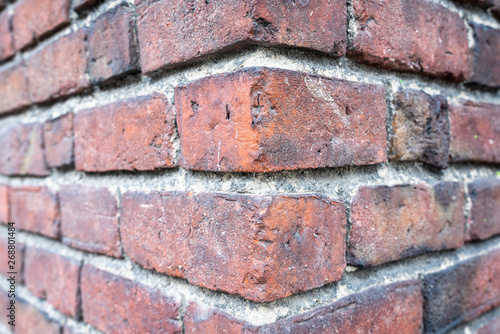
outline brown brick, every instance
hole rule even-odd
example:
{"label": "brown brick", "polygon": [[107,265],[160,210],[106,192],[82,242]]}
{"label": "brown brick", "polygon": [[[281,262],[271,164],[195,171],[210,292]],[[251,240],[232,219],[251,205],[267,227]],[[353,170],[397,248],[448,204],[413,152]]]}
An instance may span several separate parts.
{"label": "brown brick", "polygon": [[427,252],[461,247],[464,242],[464,231],[465,227],[464,206],[465,198],[463,184],[451,182],[440,182],[431,187],[424,184],[408,185],[361,187],[354,198],[351,209],[351,218],[352,226],[349,234],[348,251],[348,262],[354,265],[371,266],[417,255]]}
{"label": "brown brick", "polygon": [[61,231],[63,238],[63,242],[73,247],[82,249],[91,252],[102,253],[111,256],[118,257],[121,255],[120,240],[118,229],[117,202],[115,197],[107,188],[103,188],[75,185],[62,186],[59,194],[61,209]]}
{"label": "brown brick", "polygon": [[15,7],[13,18],[13,25],[14,43],[16,50],[20,50],[36,42],[55,30],[69,24],[69,12],[70,0],[18,0]]}
{"label": "brown brick", "polygon": [[474,46],[472,51],[473,57],[473,62],[469,82],[475,83],[492,87],[500,87],[500,30],[495,29],[479,24],[473,22],[469,22],[473,29],[474,37]]}
{"label": "brown brick", "polygon": [[16,320],[15,333],[22,334],[61,334],[61,326],[54,320],[49,317],[45,312],[39,310],[22,299],[18,299],[16,302]]}
{"label": "brown brick", "polygon": [[59,167],[72,164],[73,162],[73,147],[74,143],[73,126],[73,113],[68,113],[55,119],[45,122],[44,127],[44,150],[46,162],[49,167]]}
{"label": "brown brick", "polygon": [[448,105],[446,99],[442,96],[430,96],[420,91],[407,89],[398,92],[394,99],[394,103],[395,109],[392,123],[393,127],[393,134],[391,138],[390,159],[405,161],[421,161],[439,168],[446,168],[448,165],[449,147],[450,137],[449,128]]}
{"label": "brown brick", "polygon": [[296,169],[374,164],[386,161],[386,133],[385,118],[386,114],[385,91],[381,86],[342,81],[285,70],[258,67],[201,79],[176,89],[175,96],[182,152],[179,163],[183,168],[199,170],[240,172],[265,172]]}
{"label": "brown brick", "polygon": [[0,102],[0,115],[9,112],[15,111],[29,105],[30,103],[28,88],[28,83],[24,63],[20,63],[0,72]]}
{"label": "brown brick", "polygon": [[468,186],[469,190],[469,194],[472,204],[469,220],[467,226],[467,240],[479,240],[486,239],[495,235],[500,234],[500,180],[493,178],[485,178],[473,182]]}
{"label": "brown brick", "polygon": [[44,176],[49,175],[49,171],[46,166],[43,151],[43,142],[42,125],[39,123],[33,123],[31,124],[15,124],[0,131],[0,141],[3,145],[0,145],[0,173],[6,175],[27,175]]}
{"label": "brown brick", "polygon": [[231,0],[205,1],[183,0],[179,1],[167,0],[160,1],[150,0],[135,0],[138,16],[138,33],[141,55],[142,72],[149,72],[166,67],[172,67],[182,63],[190,62],[197,58],[250,45],[287,46],[309,49],[325,52],[337,57],[344,55],[347,41],[346,31],[347,13],[345,1],[332,0],[285,1],[263,0],[244,0],[237,3]]}
{"label": "brown brick", "polygon": [[327,306],[319,307],[308,312],[286,318],[267,325],[256,326],[237,319],[222,311],[202,306],[192,303],[188,306],[185,316],[185,333],[215,334],[222,333],[297,333],[387,333],[422,333],[422,298],[419,281],[407,281],[372,288],[360,293],[351,295]]}
{"label": "brown brick", "polygon": [[83,267],[82,274],[82,297],[84,321],[109,334],[118,333],[181,333],[181,323],[179,319],[179,301],[172,297],[165,295],[160,291],[128,279],[97,268],[88,264]]}
{"label": "brown brick", "polygon": [[110,80],[131,72],[139,71],[139,54],[136,39],[134,15],[133,9],[125,5],[121,5],[110,10],[97,18],[90,30],[88,36],[88,40],[90,59],[90,74],[94,82],[99,83]]}
{"label": "brown brick", "polygon": [[80,281],[80,272],[81,264],[80,262],[40,248],[34,247],[27,247],[25,254],[25,266],[24,275],[26,287],[38,298],[45,299],[53,306],[64,314],[76,318],[80,316],[80,291],[79,287]]}
{"label": "brown brick", "polygon": [[469,101],[465,101],[458,105],[454,105],[450,106],[450,130],[451,134],[450,147],[450,157],[452,161],[472,161],[492,163],[496,163],[500,162],[500,105],[496,105]]}
{"label": "brown brick", "polygon": [[1,184],[0,185],[0,223],[7,223],[9,220],[9,186]]}
{"label": "brown brick", "polygon": [[6,11],[0,13],[0,61],[6,60],[14,55],[13,40],[11,30],[11,18],[10,14]]}
{"label": "brown brick", "polygon": [[[9,244],[8,237],[10,237],[6,232],[5,235],[0,238],[0,273],[7,277],[11,276],[7,272],[17,272],[16,279],[18,280],[15,282],[23,284],[24,280],[24,274],[23,276],[24,267],[24,261],[25,247],[23,243],[16,239],[14,245],[11,238],[10,246],[15,245],[15,250],[14,259],[8,257],[12,255],[8,253],[9,249]],[[15,268],[13,269],[10,268],[11,264]],[[9,262],[9,260],[14,262]]]}
{"label": "brown brick", "polygon": [[455,81],[465,81],[468,70],[468,38],[465,24],[458,14],[454,13],[440,5],[424,0],[388,0],[382,2],[378,0],[354,0],[353,4],[357,30],[353,42],[352,48],[347,51],[348,56],[362,62],[386,69],[409,72],[421,73],[425,75]]}
{"label": "brown brick", "polygon": [[424,318],[425,332],[433,333],[437,331],[444,333],[463,322],[469,321],[489,310],[500,305],[500,250],[495,250],[485,255],[468,260],[441,271],[424,276],[422,292],[424,297]]}
{"label": "brown brick", "polygon": [[[80,112],[75,117],[75,160],[77,169],[90,172],[117,170],[153,170],[161,168],[172,167],[176,165],[174,158],[175,149],[171,140],[175,130],[175,113],[174,109],[163,95],[152,95],[103,106]],[[106,141],[106,145],[101,144]]]}
{"label": "brown brick", "polygon": [[78,30],[46,46],[27,60],[27,72],[29,76],[30,99],[34,102],[46,102],[61,97],[81,92],[89,86],[90,83],[87,72],[87,65],[88,55],[84,40],[85,36],[83,30]]}
{"label": "brown brick", "polygon": [[46,187],[24,187],[22,188],[11,188],[10,193],[10,220],[16,223],[16,228],[23,230],[41,234],[56,239],[59,235],[59,210],[56,195]]}
{"label": "brown brick", "polygon": [[478,334],[496,334],[500,333],[500,316],[497,316],[497,317],[487,323],[479,328],[477,328],[479,329],[473,333]]}
{"label": "brown brick", "polygon": [[150,194],[136,193],[123,194],[120,228],[124,250],[131,260],[146,268],[170,275],[186,278],[190,283],[216,290],[221,290],[259,302],[270,301],[320,286],[340,279],[345,265],[345,214],[343,204],[328,199],[320,195],[270,195],[266,196],[211,193],[196,194],[179,192],[159,193],[155,192]]}

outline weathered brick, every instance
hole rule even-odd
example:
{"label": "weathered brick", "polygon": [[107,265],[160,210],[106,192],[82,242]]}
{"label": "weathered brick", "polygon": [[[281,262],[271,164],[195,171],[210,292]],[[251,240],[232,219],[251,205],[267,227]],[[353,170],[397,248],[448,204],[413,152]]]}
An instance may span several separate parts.
{"label": "weathered brick", "polygon": [[210,1],[136,0],[138,16],[138,33],[141,56],[141,65],[143,72],[149,72],[166,67],[172,67],[182,63],[192,62],[196,58],[250,45],[289,46],[310,49],[328,53],[334,56],[342,56],[345,52],[347,40],[346,31],[347,17],[346,2],[336,0],[283,1],[269,0],[247,0],[236,2],[229,0]]}
{"label": "weathered brick", "polygon": [[63,238],[63,242],[73,247],[82,249],[87,251],[101,253],[111,256],[118,257],[121,255],[120,242],[118,227],[117,204],[116,198],[110,192],[107,188],[75,185],[62,186],[59,194],[61,210],[61,231]]}
{"label": "weathered brick", "polygon": [[[8,247],[9,245],[8,236],[6,232],[5,236],[0,237],[0,273],[7,277],[11,276],[7,272],[17,272],[16,282],[22,284],[24,281],[24,258],[25,248],[24,244],[18,240],[16,240],[14,245],[11,238],[10,246],[15,245],[15,253],[13,259],[9,258],[10,254],[8,253],[9,249]],[[15,266],[13,270],[9,267],[12,265]],[[9,260],[14,262],[9,263]]]}
{"label": "weathered brick", "polygon": [[479,240],[486,239],[492,236],[500,233],[500,180],[493,178],[486,178],[472,182],[468,187],[472,205],[467,226],[467,240]]}
{"label": "weathered brick", "polygon": [[497,317],[479,328],[475,332],[475,334],[496,334],[500,333],[500,316],[497,316]]}
{"label": "weathered brick", "polygon": [[44,150],[46,163],[50,167],[59,167],[72,164],[73,162],[73,148],[74,144],[73,125],[73,113],[68,113],[57,118],[44,123]]}
{"label": "weathered brick", "polygon": [[70,0],[19,0],[16,4],[13,17],[13,25],[14,43],[16,50],[20,50],[32,44],[57,29],[69,24],[69,12]]}
{"label": "weathered brick", "polygon": [[31,124],[16,124],[8,127],[0,131],[0,141],[3,145],[0,145],[0,173],[6,175],[26,175],[45,176],[49,174],[45,161],[43,151],[43,142],[42,125],[39,123],[33,123]]}
{"label": "weathered brick", "polygon": [[421,161],[439,168],[446,168],[448,165],[449,147],[450,137],[449,128],[448,105],[446,99],[442,96],[430,96],[420,91],[407,89],[398,92],[394,99],[394,103],[395,109],[392,123],[393,127],[393,134],[391,138],[390,159],[405,161]]}
{"label": "weathered brick", "polygon": [[361,187],[354,198],[351,208],[351,218],[352,226],[349,233],[348,252],[348,262],[355,265],[366,266],[372,266],[387,262],[418,255],[427,252],[461,247],[464,242],[464,233],[465,225],[464,208],[465,196],[462,184],[454,182],[440,182],[431,187],[424,184],[408,185]]}
{"label": "weathered brick", "polygon": [[443,334],[463,322],[469,321],[500,304],[500,250],[495,250],[485,255],[468,260],[441,271],[424,276],[422,291],[424,298],[424,320],[425,332],[433,333],[438,331]]}
{"label": "weathered brick", "polygon": [[16,228],[44,235],[53,238],[59,237],[59,211],[57,198],[55,194],[47,188],[43,187],[24,187],[22,188],[10,188],[10,220],[16,223]]}
{"label": "weathered brick", "polygon": [[285,70],[259,67],[201,79],[176,89],[175,94],[177,118],[181,140],[181,155],[179,163],[183,168],[199,170],[242,172],[265,172],[296,169],[374,164],[386,161],[386,130],[385,121],[386,113],[385,92],[382,86],[364,84],[332,79]]}
{"label": "weathered brick", "polygon": [[450,144],[450,159],[453,161],[472,161],[494,163],[500,162],[500,105],[496,105],[484,103],[468,101],[464,101],[459,105],[450,105],[450,131],[451,135]]}
{"label": "weathered brick", "polygon": [[320,195],[270,195],[266,196],[211,193],[198,194],[178,192],[159,193],[155,192],[149,194],[137,193],[127,193],[123,195],[120,228],[124,250],[131,260],[146,268],[171,275],[186,278],[190,283],[216,290],[221,290],[260,302],[273,300],[314,288],[339,279],[345,266],[345,214],[343,204],[328,199]]}
{"label": "weathered brick", "polygon": [[1,184],[0,185],[0,223],[7,223],[9,220],[9,186]]}
{"label": "weathered brick", "polygon": [[83,267],[81,284],[84,321],[109,334],[118,333],[181,333],[182,326],[179,317],[179,300],[164,294],[158,290],[128,279],[97,268],[88,264]]}
{"label": "weathered brick", "polygon": [[90,84],[89,78],[87,72],[87,66],[88,54],[84,40],[85,36],[83,30],[79,30],[61,38],[37,52],[26,61],[29,78],[29,83],[30,99],[34,102],[46,102],[61,97],[84,91]]}
{"label": "weathered brick", "polygon": [[116,170],[151,170],[175,166],[174,154],[175,150],[171,139],[175,130],[175,111],[164,96],[158,94],[120,102],[79,112],[75,117],[74,123],[75,131],[75,163],[78,170],[92,172]]}
{"label": "weathered brick", "polygon": [[500,87],[500,30],[495,29],[473,22],[469,22],[473,29],[474,37],[474,46],[472,51],[473,57],[473,62],[469,82],[475,83],[492,87]]}
{"label": "weathered brick", "polygon": [[97,83],[105,82],[131,72],[139,71],[139,57],[138,46],[136,42],[135,23],[134,18],[133,9],[125,5],[121,5],[108,11],[96,19],[88,34],[88,40],[90,60],[90,74],[93,81]]}
{"label": "weathered brick", "polygon": [[81,265],[80,261],[76,261],[44,249],[30,246],[26,248],[25,257],[25,264],[24,275],[26,287],[36,296],[42,299],[46,299],[49,303],[64,314],[76,318],[80,316],[80,271]]}
{"label": "weathered brick", "polygon": [[425,0],[389,0],[385,1],[373,0],[353,0],[356,29],[352,47],[348,50],[347,55],[361,62],[392,70],[420,73],[429,76],[455,81],[465,81],[468,70],[468,39],[466,26],[458,14],[454,13],[442,6]]}
{"label": "weathered brick", "polygon": [[0,115],[9,112],[15,111],[29,105],[30,103],[28,83],[24,63],[20,63],[0,72],[0,102]]}
{"label": "weathered brick", "polygon": [[52,319],[44,312],[36,308],[25,301],[18,298],[16,301],[16,320],[15,333],[24,334],[61,334],[61,326],[56,321]]}
{"label": "weathered brick", "polygon": [[0,62],[7,59],[14,55],[14,50],[12,34],[11,29],[11,18],[10,14],[6,11],[0,13]]}
{"label": "weathered brick", "polygon": [[297,333],[398,333],[422,333],[422,298],[419,281],[407,281],[373,288],[360,293],[351,295],[327,306],[317,308],[299,315],[289,317],[267,325],[256,326],[237,319],[222,311],[202,306],[192,303],[188,306],[185,316],[185,333],[202,333],[206,334],[227,333]]}

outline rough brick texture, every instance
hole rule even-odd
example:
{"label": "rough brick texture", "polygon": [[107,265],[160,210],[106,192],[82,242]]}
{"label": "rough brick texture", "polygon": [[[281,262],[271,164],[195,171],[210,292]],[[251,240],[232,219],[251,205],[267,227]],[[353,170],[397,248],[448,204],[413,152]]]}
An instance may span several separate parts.
{"label": "rough brick texture", "polygon": [[0,223],[7,223],[9,219],[9,189],[8,185],[0,184]]}
{"label": "rough brick texture", "polygon": [[73,148],[74,144],[73,125],[73,113],[69,113],[44,123],[44,150],[46,163],[50,167],[59,167],[69,165],[73,162]]}
{"label": "rough brick texture", "polygon": [[174,147],[171,139],[175,129],[175,111],[163,95],[152,95],[82,111],[75,116],[74,124],[75,138],[75,161],[77,169],[90,172],[117,170],[151,170],[168,167],[173,167],[177,164],[174,159]]}
{"label": "rough brick texture", "polygon": [[475,83],[492,87],[500,87],[500,57],[498,56],[500,53],[500,30],[495,29],[479,24],[470,22],[474,35],[474,47],[472,51],[473,57],[472,73],[469,81]]}
{"label": "rough brick texture", "polygon": [[51,319],[49,317],[46,313],[38,309],[31,305],[26,301],[22,300],[18,300],[16,303],[16,324],[14,332],[16,333],[29,334],[38,334],[42,333],[47,334],[61,334],[61,327],[58,323]]}
{"label": "rough brick texture", "polygon": [[467,226],[467,240],[480,240],[485,239],[497,234],[500,234],[500,180],[493,178],[487,178],[485,179],[479,179],[468,185],[468,189],[472,204],[470,215]]}
{"label": "rough brick texture", "polygon": [[0,115],[2,114],[20,109],[29,105],[30,102],[27,77],[24,63],[19,63],[0,72],[0,102]]}
{"label": "rough brick texture", "polygon": [[239,71],[235,73],[204,78],[176,89],[175,96],[181,145],[180,165],[185,168],[198,170],[244,172],[267,172],[281,170],[375,164],[386,161],[385,94],[383,87],[331,79],[283,70],[258,67]]}
{"label": "rough brick texture", "polygon": [[[8,278],[11,275],[7,272],[16,272],[17,274],[18,283],[24,283],[24,277],[23,273],[24,269],[24,261],[25,247],[23,243],[17,240],[15,242],[15,258],[9,258],[13,255],[8,253],[9,247],[8,235],[6,233],[5,237],[0,237],[0,273]],[[14,266],[14,270],[9,269],[12,264]],[[11,238],[10,246],[14,245]],[[7,305],[6,303],[1,305]],[[9,262],[9,260],[14,262]]]}
{"label": "rough brick texture", "polygon": [[64,243],[77,248],[92,252],[102,253],[111,256],[117,257],[121,255],[120,240],[118,229],[117,202],[115,197],[108,189],[95,187],[74,185],[62,186],[59,193],[61,212],[61,231]]}
{"label": "rough brick texture", "polygon": [[14,55],[14,51],[13,40],[11,30],[11,17],[6,10],[5,12],[0,13],[0,62],[9,58]]}
{"label": "rough brick texture", "polygon": [[256,196],[203,193],[198,194],[173,192],[169,193],[125,193],[122,200],[121,232],[125,253],[134,261],[149,269],[185,278],[191,283],[212,289],[226,291],[256,301],[270,301],[339,280],[345,266],[344,252],[345,226],[345,215],[343,205],[318,195],[292,195]]}

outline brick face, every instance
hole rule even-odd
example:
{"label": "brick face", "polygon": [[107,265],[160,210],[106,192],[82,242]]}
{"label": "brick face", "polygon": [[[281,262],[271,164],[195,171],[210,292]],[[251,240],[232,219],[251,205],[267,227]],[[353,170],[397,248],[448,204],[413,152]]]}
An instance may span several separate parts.
{"label": "brick face", "polygon": [[23,62],[22,62],[0,72],[0,101],[3,101],[0,105],[0,115],[26,107],[30,104],[29,91],[26,70]]}
{"label": "brick face", "polygon": [[[16,239],[15,246],[15,257],[16,258],[12,259],[15,270],[18,273],[17,278],[17,283],[24,284],[24,273],[23,275],[24,268],[24,264],[25,244]],[[8,253],[9,249],[8,236],[6,232],[5,237],[0,237],[0,273],[6,277],[10,276],[7,272],[13,272],[9,268],[10,263],[7,261],[12,260],[8,257],[12,254]],[[6,303],[1,305],[7,305]],[[12,240],[11,243],[12,246]]]}
{"label": "brick face", "polygon": [[[15,333],[30,334],[38,334],[42,333],[47,334],[61,334],[61,326],[56,322],[48,317],[48,315],[44,312],[27,303],[26,301],[22,300],[16,300],[16,320]],[[23,319],[22,322],[18,320]]]}
{"label": "brick face", "polygon": [[59,167],[72,164],[73,162],[73,148],[74,144],[73,125],[73,113],[68,113],[55,119],[44,122],[44,150],[46,162],[49,167]]}
{"label": "brick face", "polygon": [[[11,30],[11,15],[9,15],[7,11],[3,11],[5,12],[0,13],[0,62],[9,58],[13,56],[14,54],[13,40]],[[1,3],[0,6],[1,9]]]}
{"label": "brick face", "polygon": [[9,220],[9,187],[6,185],[0,184],[0,223],[7,223]]}
{"label": "brick face", "polygon": [[498,56],[500,53],[500,30],[495,29],[475,23],[469,22],[473,29],[474,37],[474,46],[472,51],[473,57],[472,73],[469,81],[475,83],[492,87],[500,87],[500,57]]}
{"label": "brick face", "polygon": [[486,239],[495,235],[500,234],[500,180],[493,178],[487,178],[485,179],[479,179],[468,185],[470,199],[471,197],[472,206],[469,219],[467,226],[467,240],[479,240]]}

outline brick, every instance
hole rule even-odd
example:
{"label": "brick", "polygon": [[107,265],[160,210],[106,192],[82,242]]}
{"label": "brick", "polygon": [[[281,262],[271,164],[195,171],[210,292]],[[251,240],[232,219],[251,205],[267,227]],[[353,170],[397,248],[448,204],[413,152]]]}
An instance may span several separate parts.
{"label": "brick", "polygon": [[[15,52],[14,50],[12,34],[11,29],[11,18],[10,14],[6,11],[0,13],[0,61],[5,60],[13,56]],[[1,3],[0,6],[1,8]]]}
{"label": "brick", "polygon": [[422,298],[419,281],[407,281],[372,288],[360,293],[351,295],[327,306],[319,307],[308,312],[286,318],[267,325],[256,326],[235,318],[225,312],[192,303],[188,306],[185,316],[185,333],[273,333],[394,333],[422,333]]}
{"label": "brick", "polygon": [[82,274],[82,297],[84,321],[109,334],[118,333],[181,333],[182,324],[179,319],[179,300],[164,294],[156,288],[152,288],[131,280],[97,268],[88,264],[83,267]]}
{"label": "brick", "polygon": [[484,313],[500,305],[500,250],[495,250],[485,255],[467,260],[444,270],[424,276],[422,291],[424,298],[424,320],[425,332],[433,333],[438,331],[443,334],[463,322],[467,322]]}
{"label": "brick", "polygon": [[30,124],[16,124],[0,130],[0,141],[2,144],[0,147],[0,173],[8,176],[19,175],[28,175],[43,176],[50,175],[46,165],[43,152],[43,144],[42,125],[39,123],[32,123]]}
{"label": "brick", "polygon": [[345,266],[345,213],[343,204],[319,195],[238,195],[214,193],[154,192],[149,194],[137,193],[127,193],[123,195],[120,228],[124,250],[131,260],[148,269],[187,279],[190,283],[214,290],[221,290],[260,302],[270,301],[314,288],[339,279]]}
{"label": "brick", "polygon": [[69,12],[70,0],[19,0],[16,4],[12,21],[13,27],[14,43],[16,50],[21,50],[29,46],[56,30],[68,24],[69,24]]}
{"label": "brick", "polygon": [[451,135],[450,144],[450,159],[455,162],[462,161],[471,161],[493,163],[500,163],[500,105],[496,105],[484,103],[468,101],[464,101],[459,105],[454,105],[450,106],[450,131]]}
{"label": "brick", "polygon": [[497,316],[497,317],[479,328],[478,329],[475,333],[476,334],[491,334],[500,333],[500,316]]}
{"label": "brick", "polygon": [[53,252],[36,247],[27,247],[25,254],[25,266],[24,275],[26,287],[38,298],[45,299],[53,306],[64,314],[76,318],[80,316],[80,291],[79,287],[80,281],[80,273],[81,263]]}
{"label": "brick", "polygon": [[88,52],[84,43],[85,36],[83,30],[78,30],[48,45],[30,57],[27,61],[27,72],[29,76],[30,99],[34,102],[48,102],[58,98],[81,92],[85,90],[89,87],[90,83],[87,71]]}
{"label": "brick", "polygon": [[[0,273],[6,277],[11,276],[7,273],[12,271],[17,272],[17,277],[16,275],[17,283],[24,283],[24,273],[23,275],[24,268],[24,264],[25,244],[16,239],[15,243],[15,258],[12,260],[8,257],[12,254],[8,253],[9,249],[8,236],[6,232],[4,237],[0,237]],[[13,265],[15,269],[13,270],[10,269],[10,265]],[[9,263],[9,260],[13,261],[13,263]]]}
{"label": "brick", "polygon": [[351,207],[351,218],[352,226],[349,233],[348,252],[348,263],[361,266],[372,266],[421,254],[426,252],[457,248],[463,246],[465,225],[464,208],[465,198],[463,185],[455,182],[440,182],[431,187],[424,184],[388,186],[371,186],[361,187],[356,194]]}
{"label": "brick", "polygon": [[9,220],[9,186],[2,184],[0,184],[0,223],[7,223]]}
{"label": "brick", "polygon": [[[116,170],[152,170],[163,168],[173,167],[177,164],[174,159],[175,149],[171,140],[175,130],[175,113],[174,109],[163,95],[155,94],[99,107],[79,112],[75,117],[74,123],[75,131],[75,161],[77,170],[92,172],[98,172]],[[106,145],[101,144],[106,141]]]}
{"label": "brick", "polygon": [[257,67],[226,74],[204,78],[175,89],[175,97],[177,112],[177,122],[181,139],[181,155],[178,164],[187,169],[214,171],[247,172],[266,172],[307,168],[333,167],[374,164],[386,161],[386,130],[385,121],[386,113],[385,92],[382,86],[364,84],[332,79],[285,70]]}
{"label": "brick", "polygon": [[473,62],[469,82],[492,87],[500,87],[500,30],[495,29],[479,24],[470,21],[469,23],[473,29],[474,39],[474,46],[472,50],[473,58]]}
{"label": "brick", "polygon": [[46,187],[24,187],[22,188],[11,188],[10,193],[10,220],[16,223],[16,228],[23,230],[41,234],[56,239],[59,235],[59,228],[60,224],[58,203],[56,195]]}
{"label": "brick", "polygon": [[473,181],[468,187],[472,205],[469,219],[467,225],[467,240],[483,240],[495,235],[500,234],[500,180],[493,178],[486,178]]}
{"label": "brick", "polygon": [[73,148],[74,144],[73,123],[73,113],[67,113],[55,119],[44,122],[44,151],[46,163],[50,167],[60,167],[72,164],[73,162]]}
{"label": "brick", "polygon": [[91,78],[95,83],[99,83],[111,80],[119,77],[131,72],[136,72],[140,70],[139,65],[139,52],[136,40],[134,13],[133,9],[125,5],[121,5],[110,10],[99,17],[92,26],[88,34],[88,40],[90,60],[89,66]]}
{"label": "brick", "polygon": [[117,257],[121,256],[120,240],[118,228],[117,201],[107,188],[75,185],[62,186],[59,194],[61,209],[61,231],[63,238],[63,242],[73,247],[82,249],[91,252],[95,252]]}
{"label": "brick", "polygon": [[394,160],[407,161],[420,161],[439,168],[446,168],[448,164],[450,136],[449,127],[449,117],[447,100],[442,96],[430,96],[420,91],[406,89],[398,92],[393,101],[395,109],[392,123],[393,129],[393,134],[390,141],[390,158]]}
{"label": "brick", "polygon": [[344,55],[347,42],[347,12],[345,2],[336,0],[284,1],[266,0],[246,0],[236,3],[232,0],[204,1],[184,0],[180,1],[168,0],[161,1],[149,0],[136,0],[138,19],[138,33],[141,56],[142,71],[148,73],[163,68],[170,68],[182,63],[192,62],[197,58],[251,45],[286,46],[309,49],[327,53],[336,57]]}
{"label": "brick", "polygon": [[348,56],[360,62],[391,70],[419,73],[428,76],[454,81],[465,81],[468,71],[468,39],[466,26],[458,14],[452,12],[440,5],[424,0],[409,1],[405,0],[388,0],[382,2],[378,0],[353,0],[356,29],[352,47],[346,52]]}
{"label": "brick", "polygon": [[20,63],[0,72],[0,102],[0,115],[21,109],[27,106],[31,103],[29,97],[27,75],[24,63]]}
{"label": "brick", "polygon": [[15,333],[30,334],[38,334],[42,333],[47,334],[61,334],[61,326],[54,320],[49,317],[49,315],[29,304],[25,301],[21,299],[16,299],[16,320]]}

